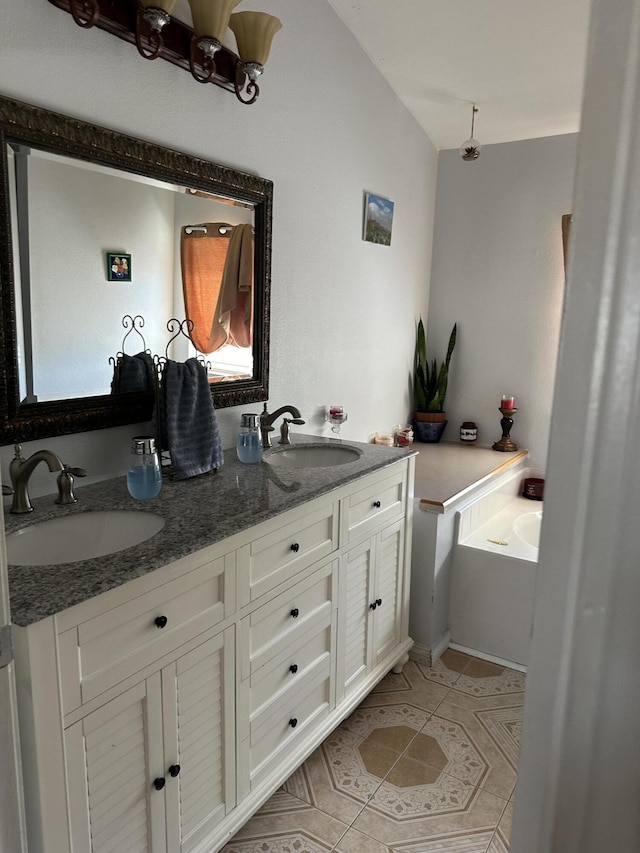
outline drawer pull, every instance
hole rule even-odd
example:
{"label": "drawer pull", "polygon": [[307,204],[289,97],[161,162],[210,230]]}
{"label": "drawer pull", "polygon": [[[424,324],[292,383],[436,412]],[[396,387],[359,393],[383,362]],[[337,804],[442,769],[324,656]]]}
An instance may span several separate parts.
{"label": "drawer pull", "polygon": [[377,601],[376,602],[377,606],[381,606],[382,604],[382,600],[383,599],[379,598],[375,600]]}
{"label": "drawer pull", "polygon": [[167,625],[168,621],[167,617],[163,615],[162,615],[155,618],[154,622],[157,627],[157,628],[162,629]]}
{"label": "drawer pull", "polygon": [[373,502],[373,507],[376,508],[380,508],[381,506],[381,501],[379,500],[377,500]]}
{"label": "drawer pull", "polygon": [[296,674],[298,670],[298,665],[294,664],[289,667],[289,671],[293,674]]}
{"label": "drawer pull", "polygon": [[179,775],[181,768],[179,764],[175,764],[170,766],[168,771],[171,777],[175,778]]}
{"label": "drawer pull", "polygon": [[299,615],[299,609],[297,608],[292,608],[290,612],[290,616],[293,618],[297,618]]}
{"label": "drawer pull", "polygon": [[377,609],[377,602],[374,602],[370,604],[370,609],[373,610]]}
{"label": "drawer pull", "polygon": [[291,718],[289,721],[289,723],[290,727],[294,728],[296,727],[298,722],[297,718]]}
{"label": "drawer pull", "polygon": [[160,777],[155,779],[153,783],[153,788],[154,786],[155,790],[159,791],[163,789],[166,783],[166,780],[162,777]]}
{"label": "drawer pull", "polygon": [[300,547],[301,546],[297,543],[293,543],[290,547],[290,550],[295,553],[296,553],[299,551]]}

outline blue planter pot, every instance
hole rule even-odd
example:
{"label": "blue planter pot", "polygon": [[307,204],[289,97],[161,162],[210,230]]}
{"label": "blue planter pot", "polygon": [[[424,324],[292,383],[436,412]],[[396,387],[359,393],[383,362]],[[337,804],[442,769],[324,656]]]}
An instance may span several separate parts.
{"label": "blue planter pot", "polygon": [[447,421],[434,423],[414,421],[413,425],[414,431],[414,436],[416,440],[425,443],[435,443],[439,442],[447,425]]}

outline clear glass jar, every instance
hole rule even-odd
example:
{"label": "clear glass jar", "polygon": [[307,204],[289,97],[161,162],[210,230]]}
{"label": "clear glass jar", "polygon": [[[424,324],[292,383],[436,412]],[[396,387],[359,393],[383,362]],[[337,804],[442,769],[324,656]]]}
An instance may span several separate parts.
{"label": "clear glass jar", "polygon": [[247,413],[241,415],[241,423],[237,439],[237,454],[240,461],[247,464],[260,463],[262,456],[262,441],[260,429],[260,414]]}
{"label": "clear glass jar", "polygon": [[137,500],[149,500],[158,496],[162,486],[162,473],[154,438],[149,436],[137,436],[132,439],[131,458],[127,475],[127,485],[130,495]]}

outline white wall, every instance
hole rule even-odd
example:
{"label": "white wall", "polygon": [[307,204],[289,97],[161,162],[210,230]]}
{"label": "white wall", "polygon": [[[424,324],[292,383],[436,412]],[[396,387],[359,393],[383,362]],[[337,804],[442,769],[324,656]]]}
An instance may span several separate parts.
{"label": "white wall", "polygon": [[[63,12],[42,0],[4,0],[0,7],[0,93],[267,177],[274,182],[270,407],[292,402],[300,408],[311,432],[327,432],[318,408],[330,402],[341,402],[350,414],[342,435],[359,440],[406,419],[411,407],[407,378],[412,364],[415,316],[427,311],[437,156],[433,146],[377,72],[327,2],[251,1],[251,7],[279,15],[285,27],[276,37],[258,101],[250,107],[239,104],[233,95],[195,82],[188,73],[160,60],[151,63],[140,58],[134,47],[99,30],[82,30]],[[134,428],[36,442],[56,449],[71,463],[103,476],[117,469],[115,462]],[[364,191],[372,191],[395,201],[392,246],[387,248],[361,241]],[[218,412],[225,447],[232,447],[240,411],[229,409]],[[3,474],[11,454],[8,448],[2,451]],[[38,472],[39,482],[49,483],[46,474]]]}
{"label": "white wall", "polygon": [[[167,315],[173,311],[174,243],[166,237],[174,232],[174,202],[178,194],[156,186],[125,180],[96,171],[80,169],[65,162],[29,157],[29,221],[30,271],[32,286],[32,321],[34,373],[34,391],[40,401],[109,393],[114,370],[109,361],[121,350],[125,331],[122,325],[123,315],[141,315],[147,320],[143,332],[148,348],[157,353]],[[120,251],[132,255],[132,278],[130,282],[107,281],[106,252]],[[140,337],[132,332],[126,352],[133,354],[142,350]]]}
{"label": "white wall", "polygon": [[428,350],[441,361],[453,323],[458,321],[458,338],[451,365],[446,407],[449,422],[444,440],[457,440],[462,420],[474,420],[479,428],[479,443],[489,445],[501,438],[499,403],[502,392],[515,396],[518,409],[511,435],[518,445],[529,450],[531,466],[545,469],[564,285],[561,216],[571,211],[577,135],[565,135],[482,147],[481,157],[473,163],[463,162],[456,150],[439,152],[434,251],[427,331]]}

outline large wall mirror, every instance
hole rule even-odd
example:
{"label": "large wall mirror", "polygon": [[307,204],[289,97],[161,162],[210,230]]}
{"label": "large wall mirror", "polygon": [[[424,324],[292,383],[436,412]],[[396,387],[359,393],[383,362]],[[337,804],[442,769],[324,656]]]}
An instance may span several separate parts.
{"label": "large wall mirror", "polygon": [[[137,369],[155,355],[182,361],[195,356],[204,359],[216,408],[268,399],[272,185],[269,181],[0,96],[1,174],[0,199],[0,295],[3,315],[0,327],[0,444],[144,421],[151,417],[154,395],[139,379]],[[179,322],[191,335],[175,334]]]}

